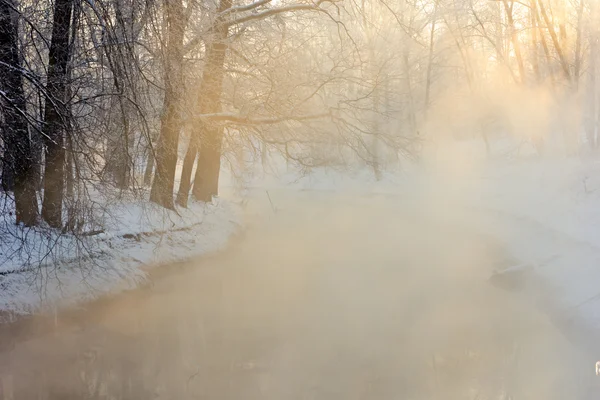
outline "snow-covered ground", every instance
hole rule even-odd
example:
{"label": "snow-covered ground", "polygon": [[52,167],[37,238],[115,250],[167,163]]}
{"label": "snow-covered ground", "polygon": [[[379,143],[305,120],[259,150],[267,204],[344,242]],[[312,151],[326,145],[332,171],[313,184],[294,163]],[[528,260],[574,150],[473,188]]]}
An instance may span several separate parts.
{"label": "snow-covered ground", "polygon": [[[536,274],[552,291],[556,307],[582,316],[600,329],[600,161],[593,156],[556,157],[538,158],[507,147],[500,155],[489,159],[482,157],[481,149],[468,145],[444,150],[417,166],[408,164],[393,172],[383,172],[381,179],[376,180],[372,171],[362,168],[343,170],[316,169],[300,172],[274,157],[264,171],[261,165],[246,169],[236,180],[225,167],[222,176],[222,186],[229,199],[261,194],[261,218],[278,207],[276,190],[342,192],[346,195],[383,194],[397,197],[401,207],[412,206],[422,212],[436,213],[441,218],[452,219],[451,223],[464,223],[500,240],[519,265],[534,266]],[[241,223],[241,211],[237,205],[223,200],[212,205],[191,204],[190,208],[171,212],[140,202],[132,200],[110,205],[99,222],[105,227],[103,232],[80,241],[70,236],[49,236],[47,231],[21,230],[5,223],[0,244],[0,310],[21,314],[59,305],[70,305],[137,286],[146,278],[146,267],[189,258],[222,248]],[[41,267],[32,260],[45,259]]]}
{"label": "snow-covered ground", "polygon": [[[95,213],[96,220],[89,236],[76,238],[72,235],[58,235],[47,229],[29,229],[15,226],[10,217],[1,222],[0,233],[0,310],[4,319],[59,307],[72,306],[106,295],[137,287],[145,281],[149,268],[221,250],[240,226],[240,215],[238,207],[229,202],[221,200],[210,204],[191,203],[187,209],[181,208],[174,212],[131,198],[110,204],[95,198],[99,207]],[[7,211],[12,208],[9,200],[4,197],[0,209]]]}

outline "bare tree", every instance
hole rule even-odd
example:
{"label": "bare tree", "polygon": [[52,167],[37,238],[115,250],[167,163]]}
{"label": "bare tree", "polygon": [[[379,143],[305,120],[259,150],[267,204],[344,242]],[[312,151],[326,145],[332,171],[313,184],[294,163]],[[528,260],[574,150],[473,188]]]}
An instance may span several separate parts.
{"label": "bare tree", "polygon": [[65,131],[68,115],[68,101],[66,97],[68,81],[68,64],[70,57],[70,37],[74,0],[56,0],[54,6],[52,36],[49,54],[44,123],[43,128],[45,143],[44,195],[42,207],[42,218],[53,228],[62,228],[62,215],[63,193],[65,175],[64,171],[65,157]]}
{"label": "bare tree", "polygon": [[19,13],[12,0],[1,0],[0,5],[0,76],[2,76],[2,108],[4,119],[2,129],[2,139],[4,143],[4,152],[2,173],[2,186],[5,191],[14,190],[16,217],[16,222],[31,226],[37,224],[39,215],[35,183],[35,161],[27,116],[26,101],[23,86],[23,73],[19,48]]}
{"label": "bare tree", "polygon": [[150,200],[167,208],[174,209],[173,196],[174,183],[178,152],[179,137],[182,123],[180,113],[180,101],[183,89],[183,42],[186,23],[183,2],[179,0],[165,1],[164,6],[166,10],[167,30],[167,36],[164,77],[165,89],[163,108],[163,114],[161,118],[161,129],[156,152],[156,170],[150,196]]}
{"label": "bare tree", "polygon": [[[194,197],[201,201],[210,201],[212,197],[218,190],[218,179],[220,166],[222,127],[200,121],[193,133],[185,156],[179,190],[177,197],[177,203],[186,208],[191,184],[191,176],[194,162],[201,142],[202,144],[194,181]],[[206,54],[206,60],[199,89],[199,114],[206,114],[217,113],[221,111],[221,96],[224,73],[224,64],[226,55],[229,26],[226,20],[225,13],[233,6],[231,0],[220,0],[217,10],[217,16],[213,25]]]}

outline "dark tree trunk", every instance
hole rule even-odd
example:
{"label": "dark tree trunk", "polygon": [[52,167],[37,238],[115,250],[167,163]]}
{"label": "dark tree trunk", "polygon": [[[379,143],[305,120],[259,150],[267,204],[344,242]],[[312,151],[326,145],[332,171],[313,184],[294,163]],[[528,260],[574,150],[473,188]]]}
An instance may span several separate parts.
{"label": "dark tree trunk", "polygon": [[115,14],[115,31],[108,34],[108,41],[110,45],[106,47],[106,58],[113,76],[113,82],[116,93],[116,100],[120,116],[118,120],[112,147],[108,159],[107,169],[111,175],[116,186],[120,189],[125,190],[130,186],[133,177],[132,172],[134,162],[132,155],[132,144],[135,138],[131,128],[130,118],[133,116],[131,104],[125,99],[135,97],[135,90],[132,86],[134,79],[136,62],[132,45],[135,40],[133,36],[133,7],[131,3],[118,0],[113,3]]}
{"label": "dark tree trunk", "polygon": [[46,165],[44,169],[44,200],[42,204],[42,217],[52,228],[60,228],[62,224],[62,209],[65,168],[65,149],[64,144],[65,120],[68,116],[66,104],[66,95],[68,70],[67,69],[70,56],[70,46],[69,35],[71,28],[71,16],[73,9],[73,0],[55,0],[54,7],[54,19],[52,27],[52,40],[50,44],[50,52],[48,56],[48,80],[46,90],[46,101],[43,130],[45,134],[46,156]]}
{"label": "dark tree trunk", "polygon": [[66,94],[68,70],[68,62],[70,58],[70,43],[69,36],[71,24],[71,18],[74,0],[55,0],[53,22],[52,36],[49,54],[44,123],[43,129],[45,136],[44,197],[42,207],[42,217],[51,227],[60,228],[62,224],[62,211],[64,180],[65,151],[64,146],[65,120],[68,116],[66,101]]}
{"label": "dark tree trunk", "polygon": [[[212,197],[218,195],[218,187],[223,131],[223,127],[206,124],[202,131],[201,142],[201,147],[198,158],[193,190],[193,195],[196,200],[208,202],[212,200]],[[215,30],[215,40],[208,49],[206,69],[203,74],[201,87],[200,114],[221,112],[220,100],[224,73],[224,62],[227,48],[226,41],[229,29],[228,25],[218,19]],[[218,12],[222,12],[230,8],[232,4],[232,0],[220,0]]]}
{"label": "dark tree trunk", "polygon": [[126,81],[126,76],[130,74],[129,68],[134,64],[133,53],[129,47],[133,39],[131,34],[133,29],[132,25],[131,10],[128,10],[129,6],[124,4],[122,0],[114,2],[117,24],[116,29],[117,47],[119,58],[115,63],[119,72],[115,76],[117,89],[120,94],[118,98],[121,117],[121,132],[118,161],[119,160],[116,178],[116,184],[119,189],[126,189],[131,185],[133,161],[131,154],[133,138],[130,121],[131,114],[130,105],[124,98],[129,92],[127,85],[117,81]]}
{"label": "dark tree trunk", "polygon": [[118,96],[120,120],[116,132],[116,136],[112,145],[107,159],[109,164],[107,167],[110,174],[116,187],[122,190],[128,189],[131,183],[132,177],[131,173],[133,161],[131,155],[131,147],[132,135],[128,116],[128,112],[121,95]]}
{"label": "dark tree trunk", "polygon": [[14,189],[14,181],[15,157],[12,153],[11,147],[13,147],[11,142],[10,135],[3,127],[2,137],[4,142],[4,154],[2,160],[2,174],[0,178],[2,190],[5,192],[12,192]]}
{"label": "dark tree trunk", "polygon": [[1,87],[5,94],[2,103],[4,116],[3,137],[5,148],[2,182],[4,190],[14,190],[16,214],[16,222],[31,226],[37,224],[39,215],[36,193],[35,172],[35,159],[27,121],[25,116],[26,110],[26,102],[23,89],[23,80],[18,42],[18,19],[14,3],[10,0],[0,0],[0,65]]}
{"label": "dark tree trunk", "polygon": [[65,197],[68,204],[67,211],[67,222],[63,230],[73,232],[76,228],[76,211],[74,203],[74,188],[75,184],[74,157],[73,144],[70,135],[67,135],[66,140],[67,149],[66,158],[66,168],[65,172],[66,190],[66,195]]}
{"label": "dark tree trunk", "polygon": [[194,164],[198,151],[198,139],[199,133],[194,132],[187,149],[183,164],[183,167],[181,175],[180,185],[177,196],[176,203],[183,207],[187,207],[190,189],[191,187],[191,177]]}
{"label": "dark tree trunk", "polygon": [[42,136],[37,129],[30,129],[30,134],[32,145],[32,157],[33,161],[32,182],[36,191],[40,192],[43,188],[42,169],[44,162],[43,158],[44,152],[44,141]]}
{"label": "dark tree trunk", "polygon": [[165,107],[164,114],[161,120],[161,132],[157,149],[155,174],[150,195],[150,201],[169,209],[174,209],[173,197],[174,181],[177,159],[177,155],[180,127],[180,121],[175,98],[169,95],[169,99],[165,98]]}
{"label": "dark tree trunk", "polygon": [[163,106],[163,114],[161,120],[161,130],[156,151],[156,169],[149,200],[169,209],[174,209],[173,194],[175,173],[178,155],[178,145],[181,126],[181,120],[179,116],[180,94],[183,89],[182,74],[183,52],[183,44],[185,24],[182,0],[166,0],[165,4],[167,12],[168,28],[167,57],[165,71],[165,94]]}
{"label": "dark tree trunk", "polygon": [[220,171],[221,157],[221,148],[223,133],[223,127],[212,127],[206,130],[198,157],[197,168],[195,175],[193,190],[193,195],[196,200],[206,202],[212,201],[213,196],[218,195],[218,184]]}

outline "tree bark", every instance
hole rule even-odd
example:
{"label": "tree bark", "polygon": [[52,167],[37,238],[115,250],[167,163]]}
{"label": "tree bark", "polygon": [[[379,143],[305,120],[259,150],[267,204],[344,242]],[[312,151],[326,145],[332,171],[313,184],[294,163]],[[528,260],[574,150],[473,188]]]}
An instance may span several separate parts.
{"label": "tree bark", "polygon": [[182,69],[183,65],[183,44],[185,25],[183,4],[181,0],[164,0],[167,14],[167,30],[168,34],[167,45],[167,56],[165,70],[165,95],[163,105],[163,114],[161,118],[161,128],[156,151],[156,169],[149,200],[169,209],[174,209],[173,194],[175,173],[178,155],[179,136],[182,124],[179,111],[181,95],[183,88]]}
{"label": "tree bark", "polygon": [[185,155],[183,165],[181,176],[180,185],[177,196],[176,203],[180,206],[187,207],[190,188],[191,190],[191,177],[194,164],[198,151],[199,133],[194,132]]}
{"label": "tree bark", "polygon": [[42,217],[51,227],[58,228],[62,227],[62,211],[64,180],[64,168],[65,160],[64,137],[65,128],[64,119],[69,117],[66,110],[65,97],[67,85],[68,63],[70,56],[70,43],[69,38],[74,0],[55,0],[52,36],[49,54],[44,123],[43,128],[45,135],[44,197],[42,207]]}
{"label": "tree bark", "polygon": [[135,88],[133,88],[136,62],[132,45],[137,38],[133,36],[134,29],[133,12],[133,5],[128,1],[126,5],[123,0],[116,0],[114,4],[116,21],[111,46],[108,46],[107,59],[113,75],[113,80],[116,91],[120,118],[118,125],[115,151],[112,157],[114,161],[112,167],[112,173],[115,184],[118,188],[123,190],[129,187],[133,178],[132,173],[133,166],[132,145],[134,138],[133,130],[131,128],[130,120],[133,115],[130,105],[126,98],[135,98]]}
{"label": "tree bark", "polygon": [[[202,123],[201,147],[198,157],[196,173],[194,178],[193,195],[196,200],[208,202],[212,200],[212,197],[218,195],[218,186],[223,130],[220,126]],[[206,69],[203,74],[201,86],[200,114],[221,112],[221,105],[220,101],[224,71],[224,62],[227,48],[226,41],[230,27],[218,19],[215,29],[215,39],[208,49]],[[218,11],[220,13],[232,7],[232,0],[220,0]],[[180,195],[187,197],[187,192]],[[198,137],[200,132],[197,132]]]}
{"label": "tree bark", "polygon": [[212,201],[213,196],[218,195],[218,185],[220,170],[223,127],[208,127],[204,136],[197,163],[197,167],[194,180],[193,193],[194,198],[199,201],[208,202]]}
{"label": "tree bark", "polygon": [[147,140],[148,140],[146,151],[146,161],[143,182],[145,186],[150,186],[152,183],[152,179],[154,170],[155,160],[155,145],[157,137],[157,133],[152,128],[152,132],[148,132]]}
{"label": "tree bark", "polygon": [[[18,32],[13,26],[13,17],[11,7],[14,4],[4,1],[0,1],[0,59],[3,63],[0,66],[0,70],[6,79],[3,83],[2,88],[5,92],[12,89],[17,90],[10,81],[17,72],[12,68],[18,68],[19,64],[14,64],[19,62],[17,49]],[[18,147],[16,142],[18,137],[18,132],[14,132],[14,122],[9,120],[12,116],[16,115],[17,110],[14,110],[16,98],[7,94],[7,98],[2,100],[2,111],[7,113],[6,120],[2,127],[2,139],[4,146],[4,152],[3,156],[0,160],[2,165],[2,175],[0,178],[2,190],[6,192],[10,192],[14,190],[15,169],[17,158]]]}
{"label": "tree bark", "polygon": [[3,139],[5,143],[5,155],[2,182],[5,190],[9,189],[14,190],[16,218],[16,223],[22,223],[27,226],[32,226],[37,224],[39,217],[39,211],[36,194],[35,170],[36,166],[26,113],[26,101],[23,88],[23,78],[21,68],[21,58],[18,43],[18,17],[15,11],[15,5],[12,0],[0,0],[0,73],[3,78],[1,86],[5,94],[3,101],[4,124],[3,129]]}

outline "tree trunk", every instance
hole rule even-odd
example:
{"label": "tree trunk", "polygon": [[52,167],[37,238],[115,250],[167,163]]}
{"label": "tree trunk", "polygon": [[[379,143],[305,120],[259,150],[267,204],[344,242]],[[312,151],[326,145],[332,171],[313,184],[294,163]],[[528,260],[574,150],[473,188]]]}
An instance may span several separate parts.
{"label": "tree trunk", "polygon": [[169,209],[174,209],[173,194],[175,173],[178,155],[178,147],[181,124],[179,113],[181,94],[183,90],[182,68],[183,60],[183,43],[185,26],[183,4],[181,0],[165,0],[168,26],[167,55],[165,69],[165,94],[163,106],[163,114],[161,120],[161,128],[156,151],[156,169],[149,200]]}
{"label": "tree trunk", "polygon": [[149,149],[147,152],[146,163],[143,180],[144,186],[150,186],[152,182],[152,176],[154,169],[154,155],[152,149]]}
{"label": "tree trunk", "polygon": [[[428,55],[428,61],[426,73],[426,84],[425,91],[424,108],[425,120],[430,104],[430,97],[431,81],[433,61],[435,38],[436,21],[437,15],[437,1],[434,7],[433,15],[433,19],[431,23],[431,28],[430,33]],[[408,66],[406,70],[408,74]]]}
{"label": "tree trunk", "polygon": [[578,89],[582,60],[581,48],[582,36],[582,20],[584,9],[584,1],[580,0],[577,13],[577,30],[575,52],[574,75],[575,85],[575,89]]}
{"label": "tree trunk", "polygon": [[51,227],[58,228],[62,227],[62,211],[64,180],[64,166],[65,160],[64,137],[65,128],[63,120],[68,117],[65,104],[66,96],[68,65],[68,61],[70,57],[70,43],[69,38],[73,0],[55,0],[53,22],[52,38],[49,53],[48,71],[44,123],[43,130],[45,134],[45,145],[44,196],[42,208],[42,217]]}
{"label": "tree trunk", "polygon": [[543,0],[537,0],[538,2],[539,8],[545,24],[560,60],[561,66],[566,79],[570,82],[571,80],[569,65],[555,30],[554,29],[554,23],[550,19],[547,13],[544,5]]}
{"label": "tree trunk", "polygon": [[67,203],[67,222],[64,227],[64,231],[73,232],[76,228],[77,211],[75,207],[74,196],[75,177],[74,164],[74,155],[71,132],[66,136],[66,145],[67,149],[66,158],[66,165],[65,173],[66,189],[65,200]]}
{"label": "tree trunk", "polygon": [[131,141],[132,137],[129,121],[129,116],[128,107],[125,106],[122,96],[124,95],[119,95],[119,107],[121,116],[119,138],[118,137],[117,155],[115,159],[116,163],[114,173],[114,179],[116,187],[122,190],[126,189],[130,186],[132,175],[131,173],[133,161],[130,153]]}
{"label": "tree trunk", "polygon": [[510,32],[511,40],[515,54],[517,60],[520,78],[521,83],[524,84],[526,79],[524,65],[521,53],[519,41],[513,18],[513,9],[514,3],[511,2],[510,7],[507,0],[503,0],[504,7],[507,17],[508,24]]}
{"label": "tree trunk", "polygon": [[199,201],[208,202],[212,201],[213,196],[218,195],[218,184],[220,171],[221,151],[223,132],[223,127],[211,127],[206,130],[199,154],[197,163],[197,167],[194,180],[193,193],[194,198]]}
{"label": "tree trunk", "polygon": [[[213,196],[218,195],[218,184],[220,169],[220,162],[223,133],[223,128],[215,125],[205,124],[202,131],[204,134],[201,138],[201,147],[198,157],[196,173],[194,178],[193,195],[196,200],[210,202]],[[207,52],[207,61],[206,68],[203,74],[201,85],[200,114],[221,112],[220,100],[224,73],[224,63],[227,47],[225,41],[228,35],[229,27],[220,20],[217,19],[215,29],[215,40],[210,46]],[[230,8],[232,4],[232,0],[220,0],[218,11],[220,13]]]}
{"label": "tree trunk", "polygon": [[148,131],[147,139],[148,141],[146,151],[146,161],[143,180],[144,186],[150,186],[152,183],[152,178],[154,170],[155,158],[155,149],[154,145],[157,139],[157,134],[153,128],[150,133]]}
{"label": "tree trunk", "polygon": [[538,45],[538,41],[537,37],[538,31],[536,17],[534,10],[535,4],[532,0],[529,10],[531,27],[531,60],[532,66],[537,83],[540,84],[542,81],[539,65]]}
{"label": "tree trunk", "polygon": [[178,144],[181,125],[178,110],[177,99],[177,95],[173,94],[169,95],[165,95],[164,106],[164,113],[161,119],[161,132],[157,146],[156,159],[156,169],[150,195],[150,201],[169,209],[174,209],[173,197],[173,193],[175,173],[178,155]]}
{"label": "tree trunk", "polygon": [[116,92],[120,118],[118,125],[115,151],[112,155],[113,162],[112,173],[115,184],[119,189],[126,190],[132,182],[133,158],[131,154],[133,137],[130,121],[133,114],[130,103],[124,99],[135,97],[135,89],[131,87],[134,82],[135,67],[136,61],[131,47],[135,40],[133,36],[133,11],[130,3],[125,4],[123,0],[114,1],[116,23],[113,36],[108,35],[112,40],[111,46],[107,46],[107,60],[111,69]]}
{"label": "tree trunk", "polygon": [[0,73],[3,78],[1,86],[5,94],[3,101],[4,125],[3,130],[5,146],[5,156],[2,181],[4,188],[14,190],[16,218],[16,222],[29,226],[37,224],[39,216],[39,212],[36,194],[35,169],[35,159],[27,121],[25,116],[26,110],[26,102],[23,87],[23,80],[18,43],[18,17],[15,12],[15,4],[10,0],[0,0]]}
{"label": "tree trunk", "polygon": [[550,54],[549,47],[546,41],[544,33],[541,26],[541,21],[537,11],[536,0],[531,0],[531,5],[530,10],[532,11],[535,22],[541,43],[543,48],[547,66],[550,76],[550,82],[553,89],[556,85],[555,78],[551,67],[552,65],[552,58]]}
{"label": "tree trunk", "polygon": [[190,189],[191,187],[191,177],[194,164],[198,151],[198,134],[194,132],[187,149],[183,164],[181,176],[180,185],[177,196],[176,203],[183,207],[187,207]]}

